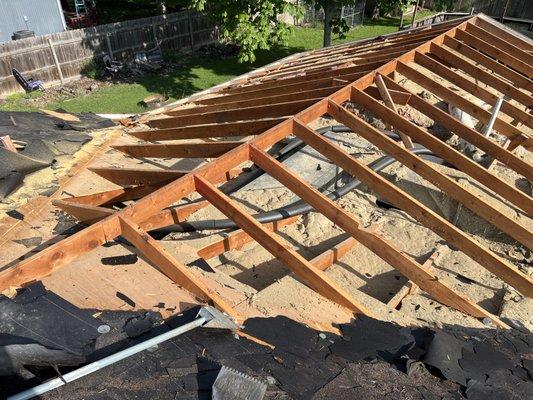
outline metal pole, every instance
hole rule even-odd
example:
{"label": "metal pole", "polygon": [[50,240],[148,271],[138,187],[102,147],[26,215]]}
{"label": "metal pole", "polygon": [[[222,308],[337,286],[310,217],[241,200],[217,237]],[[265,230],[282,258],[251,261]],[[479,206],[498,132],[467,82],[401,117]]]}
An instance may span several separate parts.
{"label": "metal pole", "polygon": [[68,373],[60,377],[54,379],[12,396],[6,400],[23,400],[30,399],[62,386],[66,383],[76,380],[133,355],[184,333],[202,325],[207,321],[205,317],[199,317],[189,323],[162,334],[143,342],[109,356]]}

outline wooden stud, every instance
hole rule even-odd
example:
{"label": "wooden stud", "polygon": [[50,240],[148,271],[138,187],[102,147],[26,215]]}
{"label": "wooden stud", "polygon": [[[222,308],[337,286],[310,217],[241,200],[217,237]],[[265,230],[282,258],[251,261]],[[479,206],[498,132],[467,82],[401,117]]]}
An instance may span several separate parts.
{"label": "wooden stud", "polygon": [[237,113],[235,110],[228,110],[182,116],[153,120],[148,123],[151,127],[164,128],[168,128],[200,124],[232,122],[250,120],[256,120],[262,118],[268,118],[288,116],[292,115],[306,108],[315,103],[321,99],[307,99],[297,101],[260,106],[243,108],[239,109]]}
{"label": "wooden stud", "polygon": [[[491,119],[491,114],[486,110],[461,96],[455,92],[436,82],[421,72],[412,68],[406,64],[399,62],[397,68],[398,71],[407,78],[418,84],[433,93],[437,96],[466,112],[483,123],[487,123]],[[511,138],[524,134],[517,128],[504,121],[499,117],[494,124],[495,129],[501,134]]]}
{"label": "wooden stud", "polygon": [[150,157],[157,158],[215,158],[237,147],[243,143],[238,141],[221,141],[217,142],[197,143],[163,144],[124,145],[111,146],[115,149],[136,158],[146,158]]}
{"label": "wooden stud", "polygon": [[[474,82],[453,71],[434,58],[431,58],[424,54],[416,52],[415,55],[415,62],[420,65],[470,93],[482,100],[490,104],[495,104],[500,96],[498,96],[492,92],[478,85]],[[500,110],[528,126],[533,126],[533,116],[510,103],[505,99]]]}
{"label": "wooden stud", "polygon": [[387,84],[391,87],[404,90],[412,95],[409,101],[409,105],[431,118],[442,126],[486,152],[486,153],[499,160],[513,170],[529,178],[532,176],[532,167],[526,162],[500,146],[473,129],[468,127],[455,118],[451,118],[449,114],[425,100],[420,96],[408,91],[388,77],[383,77]]}
{"label": "wooden stud", "polygon": [[194,125],[185,127],[140,131],[128,131],[129,135],[148,141],[159,141],[204,138],[227,137],[243,137],[251,135],[256,135],[282,122],[285,118],[274,118],[270,119],[266,119],[247,121],[224,123],[217,123],[201,125]]}
{"label": "wooden stud", "polygon": [[[383,79],[379,73],[376,77],[376,84],[380,94],[386,106],[390,108],[393,112],[398,113],[395,105],[388,90],[383,81]],[[406,148],[410,149],[414,147],[413,143],[409,137],[401,132],[399,133],[402,141]]]}
{"label": "wooden stud", "polygon": [[229,304],[228,304],[217,294],[208,288],[205,283],[190,270],[176,259],[169,253],[154,239],[144,231],[132,220],[121,216],[119,218],[122,229],[122,235],[164,274],[177,284],[206,301],[212,301],[214,305],[222,311],[237,319],[241,318]]}
{"label": "wooden stud", "polygon": [[[440,172],[429,163],[402,147],[375,128],[337,104],[330,102],[330,114],[338,121],[354,129],[357,133],[395,158],[403,164],[436,186],[451,197],[463,204],[489,222],[498,227],[515,239],[529,247],[533,244],[533,238],[531,232],[489,204],[485,202],[465,189],[450,178]],[[443,146],[447,146],[441,141],[426,133],[408,121],[394,113],[399,119],[394,121],[397,127],[405,132],[409,131],[409,135],[417,142],[425,146],[446,159],[438,148],[432,145],[433,139]],[[390,110],[365,94],[354,89],[354,100],[379,116],[389,114]]]}
{"label": "wooden stud", "polygon": [[[226,252],[241,249],[246,244],[254,240],[244,230],[240,229],[234,232],[233,232],[224,238],[201,248],[197,251],[198,256],[206,260],[220,255]],[[275,232],[284,227],[297,221],[300,216],[297,216],[270,223],[263,224],[264,227],[269,230]]]}
{"label": "wooden stud", "polygon": [[[420,289],[418,285],[409,280],[387,303],[388,306],[392,308],[397,309],[405,297],[409,295],[418,293]],[[423,268],[430,270],[433,263],[439,255],[438,251],[434,251],[431,255],[422,265]]]}
{"label": "wooden stud", "polygon": [[512,98],[525,106],[530,107],[533,103],[532,97],[526,93],[520,90],[512,84],[505,81],[495,75],[476,66],[465,59],[456,55],[443,47],[432,43],[430,47],[430,52],[446,62],[462,70],[478,80],[490,86],[504,94]]}
{"label": "wooden stud", "polygon": [[[516,288],[521,292],[529,296],[533,294],[533,281],[528,277],[505,260],[499,257],[477,242],[436,213],[408,194],[403,191],[343,150],[337,145],[301,124],[296,123],[294,131],[295,135],[336,164],[351,175],[359,179],[375,191],[398,207],[406,212],[426,227],[458,248],[488,270]],[[367,137],[366,133],[371,131],[368,124],[362,123],[353,116],[348,114],[340,108],[336,109],[332,107],[331,114],[340,121],[351,127],[362,136]],[[397,148],[403,152],[412,154],[388,138],[380,140],[376,136],[375,144],[380,144],[380,148],[387,150],[380,142],[390,141]]]}
{"label": "wooden stud", "polygon": [[357,301],[332,281],[321,271],[313,267],[311,263],[296,252],[285,242],[280,239],[245,212],[237,204],[202,177],[195,176],[196,187],[197,191],[229,218],[230,218],[261,245],[307,283],[310,287],[323,296],[355,313],[361,313],[372,317],[373,313]]}
{"label": "wooden stud", "polygon": [[478,318],[490,318],[497,326],[506,326],[503,322],[470,300],[466,296],[459,294],[442,282],[433,274],[379,236],[359,227],[359,222],[351,215],[288,169],[283,167],[280,163],[263,151],[251,145],[250,150],[251,160],[310,205],[352,236],[362,244],[414,282],[437,300],[458,310]]}

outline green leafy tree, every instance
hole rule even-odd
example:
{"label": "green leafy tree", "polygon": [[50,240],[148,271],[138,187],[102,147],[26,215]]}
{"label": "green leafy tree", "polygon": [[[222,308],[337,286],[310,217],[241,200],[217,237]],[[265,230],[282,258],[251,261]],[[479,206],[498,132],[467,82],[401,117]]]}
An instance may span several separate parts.
{"label": "green leafy tree", "polygon": [[281,14],[286,14],[301,18],[301,8],[289,0],[192,0],[192,5],[199,11],[205,12],[212,21],[218,25],[221,30],[221,38],[235,43],[239,48],[238,58],[240,62],[252,62],[256,59],[255,52],[260,49],[267,50],[277,44],[287,44],[288,37],[291,30],[290,26],[277,17]]}
{"label": "green leafy tree", "polygon": [[[346,21],[340,18],[340,11],[343,6],[358,5],[361,0],[305,0],[306,3],[313,6],[318,10],[323,8],[324,16],[324,30],[323,43],[324,47],[331,46],[332,34],[338,35],[339,38],[343,39],[350,28],[346,22]],[[386,14],[408,4],[409,0],[367,0],[373,10],[372,15]]]}

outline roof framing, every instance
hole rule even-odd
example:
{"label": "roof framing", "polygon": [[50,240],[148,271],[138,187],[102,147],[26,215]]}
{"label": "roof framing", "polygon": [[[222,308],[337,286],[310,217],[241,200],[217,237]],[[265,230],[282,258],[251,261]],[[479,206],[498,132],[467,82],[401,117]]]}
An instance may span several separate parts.
{"label": "roof framing", "polygon": [[[478,96],[494,101],[493,89],[510,96],[502,111],[512,117],[514,123],[498,117],[494,129],[514,143],[528,148],[532,143],[530,134],[518,124],[531,129],[530,111],[533,70],[530,63],[532,43],[513,35],[482,14],[457,24],[447,23],[429,41],[424,32],[415,38],[416,47],[351,82],[331,81],[323,87],[339,89],[332,93],[310,100],[274,101],[248,107],[224,107],[218,110],[201,108],[199,114],[174,110],[175,116],[153,121],[151,125],[165,126],[164,132],[151,131],[139,133],[138,137],[161,140],[179,135],[185,136],[224,126],[224,137],[237,135],[232,129],[243,129],[243,124],[252,125],[263,117],[269,117],[265,132],[243,143],[228,142],[233,148],[213,161],[193,171],[176,173],[180,176],[165,185],[166,178],[154,181],[145,177],[145,183],[153,186],[137,186],[58,202],[63,209],[93,224],[87,228],[0,272],[0,289],[23,285],[48,275],[83,254],[122,235],[167,276],[203,300],[210,301],[228,314],[238,317],[236,312],[195,274],[162,248],[146,231],[185,219],[194,211],[211,203],[241,227],[241,240],[253,239],[263,246],[318,293],[355,313],[372,314],[367,308],[328,277],[318,265],[327,266],[334,255],[324,256],[325,261],[306,260],[275,234],[275,227],[261,225],[214,185],[232,179],[232,172],[245,162],[252,161],[352,236],[349,245],[359,243],[372,251],[441,303],[478,318],[490,318],[497,326],[506,327],[505,323],[439,279],[431,270],[400,251],[393,243],[370,230],[362,228],[355,218],[274,159],[266,152],[272,145],[293,134],[380,194],[526,296],[533,297],[533,281],[530,277],[359,161],[309,127],[310,123],[322,116],[329,115],[398,160],[481,217],[529,248],[533,248],[533,235],[525,226],[511,218],[357,116],[345,106],[348,101],[364,107],[414,142],[420,143],[529,216],[533,211],[533,199],[427,132],[379,101],[380,90],[372,86],[382,79],[388,91],[470,142],[527,179],[533,176],[532,167],[509,150],[456,120],[418,95],[408,91],[394,80],[398,73],[424,87],[438,97],[459,107],[482,121],[491,118],[488,112],[418,71],[418,67],[431,67],[439,75]],[[307,54],[303,60],[312,72],[325,66],[336,66],[355,54],[362,63],[386,53],[397,55],[389,49],[372,58],[363,51],[374,47],[371,41],[366,48],[352,51],[348,45]],[[241,87],[225,90],[228,96],[257,92],[253,100],[268,98],[264,91],[275,89],[268,80],[276,78],[298,79],[298,64],[279,66],[275,74],[259,76]],[[163,156],[154,153],[152,145],[142,145],[126,152],[142,157]],[[189,205],[172,207],[176,202],[195,192],[203,196],[203,200]],[[485,89],[450,69],[450,63],[488,85]],[[114,210],[105,206],[125,199],[138,200],[122,210]],[[403,46],[400,38],[392,40],[391,48]],[[472,38],[480,29],[487,41]],[[222,250],[217,250],[200,250],[208,255]],[[122,183],[127,177],[115,171]],[[209,103],[215,108],[227,103]],[[211,125],[207,128],[198,128],[202,123]],[[216,155],[198,152],[194,155]]]}

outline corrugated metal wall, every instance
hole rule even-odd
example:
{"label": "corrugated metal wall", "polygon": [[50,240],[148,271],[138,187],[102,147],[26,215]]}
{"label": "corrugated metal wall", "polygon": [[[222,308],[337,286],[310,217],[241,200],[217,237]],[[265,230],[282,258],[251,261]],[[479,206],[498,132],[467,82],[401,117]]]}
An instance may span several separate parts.
{"label": "corrugated metal wall", "polygon": [[36,35],[43,35],[53,33],[62,32],[64,29],[62,12],[59,8],[59,4],[58,0],[0,0],[0,42],[10,41],[13,32],[27,29],[24,16],[28,18],[27,25],[29,30],[33,30]]}

